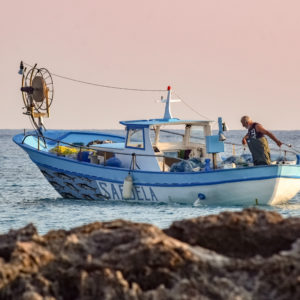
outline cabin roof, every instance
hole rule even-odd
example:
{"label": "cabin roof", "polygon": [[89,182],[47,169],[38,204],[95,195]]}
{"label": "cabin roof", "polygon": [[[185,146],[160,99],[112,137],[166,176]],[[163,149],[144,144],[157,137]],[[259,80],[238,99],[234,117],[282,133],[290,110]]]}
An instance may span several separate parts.
{"label": "cabin roof", "polygon": [[120,124],[127,126],[137,127],[141,126],[142,127],[148,127],[154,125],[178,125],[183,124],[204,126],[202,125],[208,125],[214,121],[208,120],[182,120],[177,118],[173,118],[171,119],[158,119],[140,120],[120,121]]}

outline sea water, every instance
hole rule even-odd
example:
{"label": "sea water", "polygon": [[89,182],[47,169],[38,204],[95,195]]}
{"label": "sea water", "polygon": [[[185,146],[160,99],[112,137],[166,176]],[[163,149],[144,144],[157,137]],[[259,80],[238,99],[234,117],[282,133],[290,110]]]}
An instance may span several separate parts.
{"label": "sea water", "polygon": [[[228,203],[224,206],[214,206],[195,203],[191,205],[154,203],[136,203],[63,199],[51,186],[25,152],[11,140],[13,136],[23,130],[0,130],[0,235],[12,229],[18,229],[32,222],[36,227],[41,235],[53,229],[68,229],[95,221],[108,221],[118,219],[124,219],[136,222],[150,223],[162,228],[168,227],[173,221],[211,214],[216,214],[224,210],[238,211],[244,208],[243,206],[233,206]],[[259,208],[276,211],[285,217],[292,216],[300,216],[300,192],[288,204],[273,206],[258,206]],[[276,131],[272,132],[284,143],[292,144],[294,149],[300,150],[300,131]],[[241,140],[246,131],[230,131],[226,133],[227,141],[241,145]],[[226,155],[232,155],[232,145],[226,145]],[[245,151],[239,146],[235,146],[236,154],[241,154]],[[284,152],[273,151],[273,157],[284,155]],[[279,149],[271,140],[270,148]],[[114,131],[115,134],[121,134],[125,131]],[[281,148],[288,149],[286,146]]]}

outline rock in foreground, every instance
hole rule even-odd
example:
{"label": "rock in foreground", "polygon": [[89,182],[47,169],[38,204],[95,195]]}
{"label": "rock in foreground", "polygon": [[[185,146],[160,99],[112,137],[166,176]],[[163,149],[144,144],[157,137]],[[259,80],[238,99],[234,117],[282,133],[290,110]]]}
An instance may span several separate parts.
{"label": "rock in foreground", "polygon": [[248,258],[257,255],[268,257],[281,251],[290,249],[295,240],[300,237],[300,218],[289,218],[285,219],[276,212],[270,212],[254,209],[248,209],[241,212],[223,212],[217,215],[206,216],[175,222],[168,229],[164,230],[165,233],[175,238],[194,246],[196,245],[213,250],[221,254],[232,257],[241,258]]}
{"label": "rock in foreground", "polygon": [[121,220],[101,223],[94,223],[67,231],[63,230],[53,231],[40,237],[33,225],[0,236],[0,299],[121,299],[189,299],[300,299],[300,218],[283,219],[279,214],[252,209],[248,209],[241,212],[228,212],[213,216],[175,222],[170,228],[163,231],[152,225],[134,223]]}

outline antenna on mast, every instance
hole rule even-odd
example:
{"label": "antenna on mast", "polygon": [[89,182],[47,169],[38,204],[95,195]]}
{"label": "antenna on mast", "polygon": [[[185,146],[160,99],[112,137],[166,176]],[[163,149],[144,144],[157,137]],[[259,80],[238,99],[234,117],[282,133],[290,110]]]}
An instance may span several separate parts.
{"label": "antenna on mast", "polygon": [[171,99],[171,86],[168,86],[167,88],[168,92],[167,99],[162,99],[161,101],[162,103],[166,103],[165,108],[164,119],[171,119],[173,118],[171,112],[171,108],[170,103],[173,102],[179,102],[182,100],[178,99]]}

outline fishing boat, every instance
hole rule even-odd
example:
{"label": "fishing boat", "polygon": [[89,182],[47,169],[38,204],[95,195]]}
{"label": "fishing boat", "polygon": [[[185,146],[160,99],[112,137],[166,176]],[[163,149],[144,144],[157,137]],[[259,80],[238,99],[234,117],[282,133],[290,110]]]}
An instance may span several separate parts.
{"label": "fishing boat", "polygon": [[43,123],[43,118],[49,117],[49,111],[53,98],[53,81],[50,71],[35,66],[28,70],[21,65],[22,81],[21,91],[26,110],[25,114],[29,116],[35,126],[33,131],[21,133],[13,137],[13,141],[23,149],[53,187],[63,198],[108,201],[125,201],[183,203],[192,204],[196,202],[215,205],[262,205],[283,203],[293,198],[300,190],[300,168],[299,157],[293,164],[283,163],[254,167],[251,163],[238,165],[233,163],[228,166],[218,161],[218,155],[224,152],[224,125],[222,118],[218,118],[218,133],[213,135],[211,120],[183,120],[172,117],[170,106],[172,101],[172,87],[166,89],[165,109],[163,118],[123,121],[119,122],[125,127],[126,135],[122,136],[98,131],[70,130],[46,130]]}

